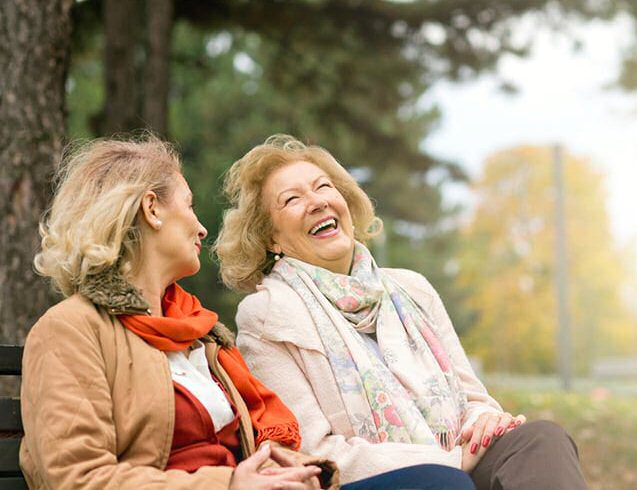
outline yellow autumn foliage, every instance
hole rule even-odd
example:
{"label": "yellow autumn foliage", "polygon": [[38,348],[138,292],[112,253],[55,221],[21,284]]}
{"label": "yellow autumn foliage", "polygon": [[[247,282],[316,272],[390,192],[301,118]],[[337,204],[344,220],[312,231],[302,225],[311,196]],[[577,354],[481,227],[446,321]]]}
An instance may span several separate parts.
{"label": "yellow autumn foliage", "polygon": [[[467,293],[466,303],[474,320],[463,339],[467,351],[481,359],[486,369],[525,372],[553,372],[556,368],[557,309],[555,287],[555,193],[553,183],[553,151],[551,147],[521,146],[496,153],[487,160],[482,175],[474,184],[476,203],[473,214],[464,228],[460,257],[459,283]],[[635,354],[637,345],[637,320],[626,303],[623,292],[631,280],[630,271],[612,236],[605,201],[604,175],[587,159],[565,154],[563,158],[568,258],[569,308],[575,367],[579,373],[586,373],[594,359],[602,356]]]}

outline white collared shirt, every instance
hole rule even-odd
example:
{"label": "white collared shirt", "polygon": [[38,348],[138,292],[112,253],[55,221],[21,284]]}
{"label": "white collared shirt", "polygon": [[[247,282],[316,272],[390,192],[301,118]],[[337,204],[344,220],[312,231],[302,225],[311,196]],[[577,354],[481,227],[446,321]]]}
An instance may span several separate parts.
{"label": "white collared shirt", "polygon": [[205,354],[204,344],[196,340],[188,357],[184,352],[166,352],[170,366],[172,379],[188,390],[204,407],[211,417],[216,432],[220,431],[235,418],[230,404],[225,394],[214,380],[211,375]]}

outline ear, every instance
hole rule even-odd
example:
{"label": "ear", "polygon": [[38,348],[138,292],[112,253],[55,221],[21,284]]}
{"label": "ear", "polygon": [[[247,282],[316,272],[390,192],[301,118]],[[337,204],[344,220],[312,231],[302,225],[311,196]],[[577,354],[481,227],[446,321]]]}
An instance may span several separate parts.
{"label": "ear", "polygon": [[268,249],[271,253],[277,254],[281,254],[282,252],[281,246],[277,243],[276,244],[275,239],[276,238],[272,237],[269,244]]}
{"label": "ear", "polygon": [[152,191],[147,191],[142,198],[140,206],[140,213],[142,218],[150,228],[157,230],[161,228],[162,223],[159,217],[159,202],[156,193]]}

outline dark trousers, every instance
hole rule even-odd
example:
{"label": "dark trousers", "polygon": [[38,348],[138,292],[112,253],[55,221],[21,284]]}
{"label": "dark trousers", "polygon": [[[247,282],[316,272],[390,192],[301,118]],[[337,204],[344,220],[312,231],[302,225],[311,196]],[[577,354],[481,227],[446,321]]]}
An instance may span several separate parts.
{"label": "dark trousers", "polygon": [[399,469],[347,484],[342,486],[340,490],[476,490],[468,475],[463,471],[443,465],[425,464]]}
{"label": "dark trousers", "polygon": [[579,465],[577,449],[572,439],[559,425],[548,421],[536,421],[524,424],[495,441],[482,458],[472,473],[471,476],[478,490],[585,490],[587,487]]}

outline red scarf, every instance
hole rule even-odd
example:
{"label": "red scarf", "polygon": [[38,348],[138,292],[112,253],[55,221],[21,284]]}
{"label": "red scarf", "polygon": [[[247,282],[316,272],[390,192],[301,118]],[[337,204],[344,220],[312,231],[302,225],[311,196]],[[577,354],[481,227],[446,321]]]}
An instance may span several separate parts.
{"label": "red scarf", "polygon": [[123,315],[119,317],[120,321],[130,330],[158,349],[164,351],[182,351],[186,349],[197,339],[207,334],[217,322],[218,316],[215,312],[205,309],[194,295],[191,295],[175,283],[166,289],[162,302],[164,317],[145,315]]}
{"label": "red scarf", "polygon": [[[158,349],[164,351],[178,351],[185,350],[197,339],[207,334],[217,322],[218,314],[203,307],[195,296],[188,293],[175,283],[168,287],[162,300],[164,317],[145,315],[122,315],[118,318],[124,326]],[[227,372],[248,408],[253,426],[257,432],[256,441],[257,445],[266,440],[273,440],[297,450],[300,446],[300,431],[295,417],[277,396],[252,375],[237,348],[221,348],[218,355],[219,363]]]}

